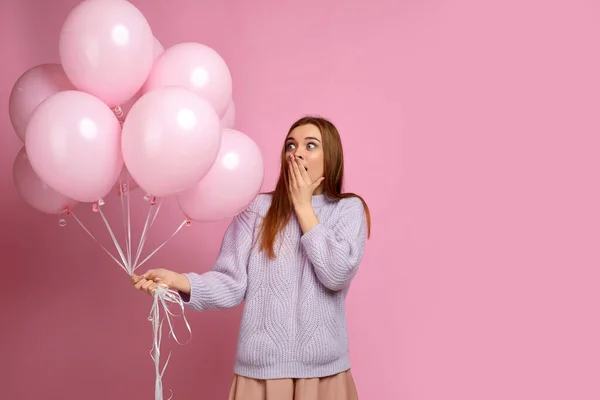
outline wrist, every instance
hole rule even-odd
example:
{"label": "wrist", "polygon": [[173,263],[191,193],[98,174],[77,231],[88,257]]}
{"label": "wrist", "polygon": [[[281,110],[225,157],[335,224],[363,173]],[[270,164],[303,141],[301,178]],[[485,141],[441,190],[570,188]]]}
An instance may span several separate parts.
{"label": "wrist", "polygon": [[302,232],[305,233],[312,229],[316,225],[320,222],[319,221],[311,205],[303,207],[297,207],[295,210],[297,218],[301,228]]}
{"label": "wrist", "polygon": [[309,215],[314,212],[313,208],[311,203],[305,203],[303,204],[295,204],[294,207],[296,214],[301,215]]}
{"label": "wrist", "polygon": [[191,284],[188,278],[183,274],[179,273],[177,276],[176,282],[174,282],[174,289],[185,294],[189,295],[191,292]]}

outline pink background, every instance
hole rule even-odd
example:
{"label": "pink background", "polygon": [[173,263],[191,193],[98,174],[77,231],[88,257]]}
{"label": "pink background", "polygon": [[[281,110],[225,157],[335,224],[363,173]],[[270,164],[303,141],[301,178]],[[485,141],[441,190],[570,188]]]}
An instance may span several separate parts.
{"label": "pink background", "polygon": [[[232,71],[239,129],[252,136],[262,148],[266,166],[265,191],[274,187],[279,149],[288,126],[304,113],[320,113],[333,119],[342,132],[347,159],[347,189],[364,195],[373,212],[373,236],[347,302],[353,367],[361,399],[447,400],[564,399],[590,400],[600,398],[600,324],[597,312],[600,304],[600,132],[600,4],[587,0],[425,1],[421,0],[333,1],[261,1],[136,0],[165,47],[184,41],[198,41],[214,47],[225,57]],[[13,189],[11,167],[20,145],[9,124],[7,100],[12,84],[25,69],[43,62],[58,62],[58,31],[75,0],[4,0],[1,7],[0,152],[1,356],[2,397],[18,399],[150,399],[153,395],[153,366],[150,358],[151,330],[147,317],[152,299],[131,289],[127,276],[72,222],[60,229],[56,217],[42,215],[24,206]],[[224,311],[188,314],[194,337],[186,347],[164,343],[174,352],[163,383],[179,399],[223,399],[228,393],[241,308]],[[228,220],[212,224],[196,224],[180,233],[150,264],[184,271],[210,269]],[[150,246],[159,244],[183,218],[170,201],[152,234]],[[104,232],[98,217],[85,206],[75,210],[95,232]],[[137,191],[134,224],[140,227],[146,208]],[[113,196],[106,205],[110,220],[119,221],[119,209]]]}

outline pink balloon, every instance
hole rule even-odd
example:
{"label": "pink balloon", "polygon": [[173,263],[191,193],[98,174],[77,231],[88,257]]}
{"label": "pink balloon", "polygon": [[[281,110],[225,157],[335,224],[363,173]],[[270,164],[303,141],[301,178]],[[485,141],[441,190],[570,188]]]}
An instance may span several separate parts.
{"label": "pink balloon", "polygon": [[64,195],[81,202],[93,202],[101,199],[110,191],[120,174],[123,162],[120,150],[120,125],[112,110],[99,99],[87,93],[76,91],[65,91],[56,94],[45,100],[34,112],[27,129],[26,146],[31,164],[35,172],[51,187]]}
{"label": "pink balloon", "polygon": [[13,181],[18,193],[25,203],[37,210],[44,213],[53,214],[57,214],[67,209],[73,208],[78,202],[63,195],[51,188],[44,182],[39,177],[34,171],[27,156],[25,146],[23,146],[15,158],[13,165]]}
{"label": "pink balloon", "polygon": [[235,125],[236,114],[235,107],[233,100],[230,100],[226,111],[224,115],[221,119],[222,128],[227,129],[233,129]]}
{"label": "pink balloon", "polygon": [[67,75],[76,88],[94,95],[112,108],[127,101],[142,87],[152,68],[154,41],[151,29],[143,14],[130,2],[119,0],[85,0],[75,7],[68,16],[61,31],[59,42],[60,59]]}
{"label": "pink balloon", "polygon": [[190,42],[177,44],[167,49],[155,63],[143,89],[144,93],[165,86],[178,86],[192,91],[209,102],[220,117],[225,114],[232,91],[232,78],[228,66],[221,56],[213,49],[203,44]]}
{"label": "pink balloon", "polygon": [[217,155],[220,144],[220,122],[214,110],[208,102],[186,89],[175,87],[164,87],[145,94],[132,108],[123,126],[122,147],[124,161],[134,180],[148,193],[156,196],[163,197],[178,193],[196,184],[209,170]]}
{"label": "pink balloon", "polygon": [[220,149],[216,160],[209,172],[195,187],[180,194],[177,197],[180,208],[187,217],[196,221],[209,222],[231,217],[244,210],[257,195],[263,182],[264,172],[263,160],[260,149],[250,137],[236,130],[224,129],[222,133],[222,140]]}
{"label": "pink balloon", "polygon": [[[123,119],[125,119],[132,107],[139,99],[143,94],[142,89],[140,89],[134,96],[125,103],[120,106],[122,110],[123,114]],[[164,52],[164,48],[158,39],[154,38],[154,61]]]}
{"label": "pink balloon", "polygon": [[57,64],[42,64],[29,69],[20,76],[14,85],[11,92],[9,100],[9,113],[11,122],[17,136],[25,143],[26,127],[33,111],[41,102],[52,95],[62,91],[75,89],[65,74],[61,65]]}

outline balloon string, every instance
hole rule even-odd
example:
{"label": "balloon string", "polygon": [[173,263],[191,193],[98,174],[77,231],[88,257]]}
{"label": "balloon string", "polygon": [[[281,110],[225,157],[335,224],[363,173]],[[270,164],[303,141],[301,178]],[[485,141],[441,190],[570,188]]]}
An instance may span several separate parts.
{"label": "balloon string", "polygon": [[152,212],[154,208],[154,204],[151,203],[148,212],[146,219],[140,239],[136,253],[136,257],[133,266],[133,268],[134,272],[137,268],[137,264],[145,243],[145,240],[150,226],[150,222],[152,214]]}
{"label": "balloon string", "polygon": [[[127,264],[130,276],[133,273],[131,251],[132,246],[131,241],[131,230],[130,207],[130,197],[129,193],[130,183],[130,176],[129,171],[126,170],[126,183],[124,187],[121,175],[119,175],[119,182],[120,184],[119,191],[121,195],[121,202],[124,226],[125,230],[125,250],[127,254]],[[124,114],[122,109],[120,106],[116,106],[113,111],[122,129],[124,122]],[[107,225],[109,232],[112,232],[109,226]],[[113,240],[116,240],[112,234]],[[125,195],[127,199],[124,199]]]}
{"label": "balloon string", "polygon": [[[172,324],[171,317],[178,316],[169,309],[168,303],[173,303],[178,305],[181,310],[181,315],[183,318],[187,329],[190,335],[191,341],[191,328],[185,316],[183,302],[178,292],[170,289],[165,284],[158,284],[153,296],[154,299],[148,320],[152,323],[153,331],[153,345],[151,351],[151,357],[154,361],[156,377],[155,384],[155,400],[163,400],[162,378],[170,359],[171,354],[170,352],[165,363],[161,369],[160,364],[160,349],[162,338],[162,327],[165,318],[169,326],[169,333],[178,344],[182,344],[177,338]],[[161,305],[165,315],[161,319],[160,312]],[[169,400],[173,397],[172,391]]]}
{"label": "balloon string", "polygon": [[129,196],[128,191],[128,185],[122,180],[122,176],[120,174],[119,179],[119,191],[121,203],[121,207],[123,224],[124,229],[125,245],[127,249],[131,247],[131,244],[127,233],[128,229],[127,224],[127,209],[126,205],[125,196]]}
{"label": "balloon string", "polygon": [[118,252],[123,262],[123,264],[127,266],[126,273],[127,271],[129,275],[132,275],[132,271],[131,266],[127,261],[127,260],[118,242],[110,225],[103,212],[102,211],[102,207],[98,205],[98,210],[104,222],[109,233]]}
{"label": "balloon string", "polygon": [[184,220],[171,236],[166,240],[157,248],[152,252],[141,262],[135,267],[136,269],[140,267],[150,258],[164,246],[189,222],[186,220]]}
{"label": "balloon string", "polygon": [[151,203],[149,209],[145,223],[137,250],[135,260],[133,265],[133,269],[134,273],[138,266],[137,264],[138,262],[144,247],[148,232],[154,223],[159,212],[162,204],[162,199],[160,199],[153,216],[152,216],[154,208],[154,202]]}
{"label": "balloon string", "polygon": [[101,243],[94,236],[88,229],[71,210],[71,214],[70,214],[83,229],[94,241],[98,243],[103,250],[118,264],[125,272],[129,272],[128,271],[125,265],[118,261],[118,259]]}
{"label": "balloon string", "polygon": [[131,241],[131,216],[130,197],[129,193],[130,181],[130,175],[128,170],[126,175],[127,185],[127,197],[126,201],[127,205],[127,246],[128,266],[130,270],[130,274],[133,274],[132,260],[131,251],[132,246]]}
{"label": "balloon string", "polygon": [[162,197],[160,200],[153,218],[150,224],[150,227],[152,227],[157,217],[158,213],[160,210],[163,201]]}
{"label": "balloon string", "polygon": [[[160,348],[162,340],[162,329],[165,318],[169,326],[169,333],[178,344],[182,344],[176,336],[171,318],[177,315],[170,310],[169,303],[177,304],[181,310],[185,325],[190,335],[188,343],[191,338],[191,328],[185,316],[183,301],[178,292],[170,289],[165,284],[158,284],[154,294],[154,299],[149,318],[153,328],[153,345],[151,351],[151,356],[155,365],[155,400],[163,400],[163,393],[162,378],[170,361],[171,353],[169,353],[164,365],[160,367]],[[128,196],[126,207],[125,202],[122,198],[122,211],[126,210],[127,226],[126,242],[128,263],[109,223],[98,204],[98,210],[122,260],[123,264],[103,245],[93,235],[74,213],[70,213],[87,234],[126,272],[132,275],[134,270],[141,266],[172,239],[188,223],[187,219],[183,221],[171,236],[145,258],[140,264],[136,265],[142,251],[149,230],[155,222],[162,203],[162,198],[153,214],[154,205],[152,201],[146,220],[143,233],[138,246],[135,263],[133,269],[131,262],[131,228],[129,195],[128,190],[122,190],[120,194]],[[160,317],[160,307],[164,310],[164,316]],[[171,390],[171,395],[168,400],[174,396]]]}

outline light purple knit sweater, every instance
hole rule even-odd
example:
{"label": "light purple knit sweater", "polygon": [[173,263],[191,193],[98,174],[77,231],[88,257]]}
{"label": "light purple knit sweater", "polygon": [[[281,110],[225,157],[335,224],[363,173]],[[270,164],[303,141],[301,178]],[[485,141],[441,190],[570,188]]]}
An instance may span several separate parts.
{"label": "light purple knit sweater", "polygon": [[184,299],[186,307],[200,311],[212,308],[229,308],[245,302],[238,343],[236,362],[234,372],[239,375],[259,379],[324,377],[350,369],[350,363],[344,301],[351,281],[357,271],[362,255],[367,231],[365,213],[362,202],[356,197],[333,202],[322,195],[313,196],[312,204],[320,223],[304,235],[294,214],[281,237],[275,242],[276,258],[272,260],[255,245],[258,230],[271,202],[271,195],[261,193],[244,212],[235,217],[225,234],[220,253],[211,271],[202,274],[190,273],[185,274],[191,282],[191,294]]}

